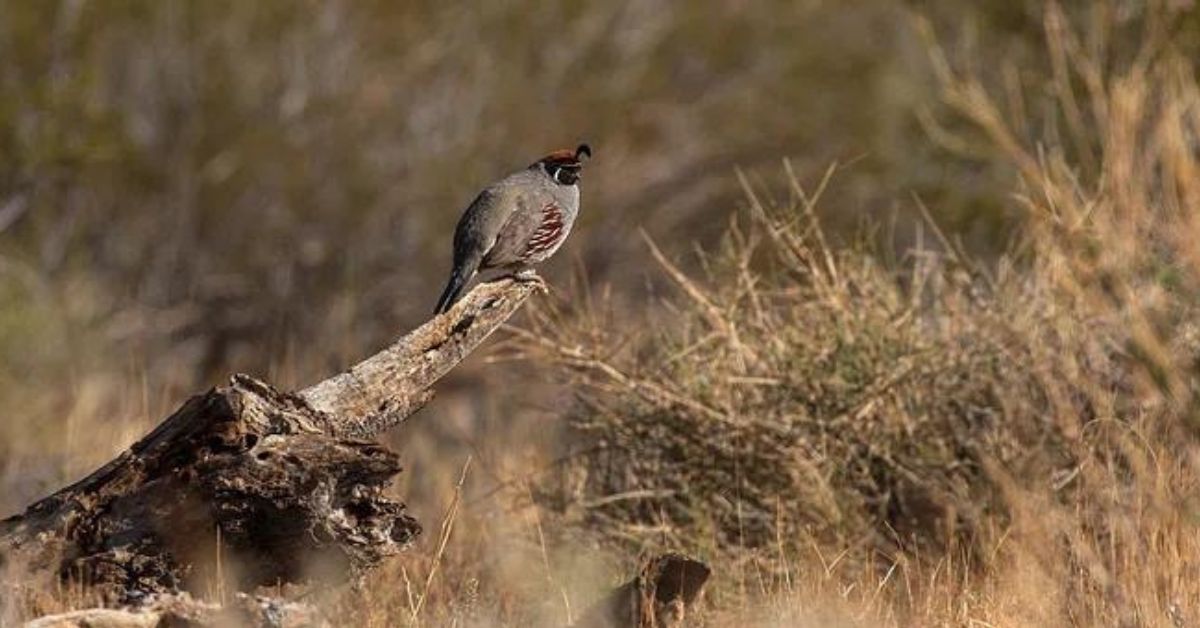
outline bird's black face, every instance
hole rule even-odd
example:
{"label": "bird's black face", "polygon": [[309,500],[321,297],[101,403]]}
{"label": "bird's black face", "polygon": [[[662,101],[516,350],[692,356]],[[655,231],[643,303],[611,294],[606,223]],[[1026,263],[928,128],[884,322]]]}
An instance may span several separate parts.
{"label": "bird's black face", "polygon": [[562,185],[570,186],[576,184],[580,178],[582,169],[578,166],[558,165],[547,165],[547,172],[553,180]]}
{"label": "bird's black face", "polygon": [[543,172],[558,184],[568,186],[575,185],[580,179],[584,161],[590,158],[592,153],[590,147],[586,144],[581,144],[575,151],[565,150],[556,151],[530,166],[536,168],[540,166]]}

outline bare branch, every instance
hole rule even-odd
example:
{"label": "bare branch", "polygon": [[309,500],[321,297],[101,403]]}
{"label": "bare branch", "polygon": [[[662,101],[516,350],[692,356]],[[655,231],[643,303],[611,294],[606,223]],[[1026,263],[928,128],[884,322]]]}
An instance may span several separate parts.
{"label": "bare branch", "polygon": [[508,319],[542,282],[507,279],[480,285],[455,306],[348,371],[292,395],[246,375],[235,375],[228,385],[192,398],[143,438],[89,476],[31,505],[22,513],[0,521],[0,570],[19,569],[25,578],[77,577],[111,600],[132,604],[193,588],[196,583],[225,578],[224,564],[237,565],[231,581],[241,590],[283,582],[340,581],[355,578],[407,547],[422,529],[385,490],[401,469],[396,454],[368,439],[403,420],[431,398],[431,387]]}
{"label": "bare branch", "polygon": [[507,278],[479,285],[445,314],[438,316],[347,371],[300,391],[298,395],[316,409],[332,417],[330,428],[334,435],[368,438],[391,428],[419,409],[433,397],[432,385],[452,369],[509,318],[540,285],[535,281],[521,281]]}

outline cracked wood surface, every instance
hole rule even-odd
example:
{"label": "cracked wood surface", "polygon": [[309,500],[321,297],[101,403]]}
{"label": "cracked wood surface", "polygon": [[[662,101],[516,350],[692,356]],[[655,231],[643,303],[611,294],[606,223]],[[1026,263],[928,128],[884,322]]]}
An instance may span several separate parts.
{"label": "cracked wood surface", "polygon": [[386,491],[401,469],[396,454],[369,439],[403,420],[432,398],[431,387],[509,318],[539,285],[506,279],[480,285],[453,307],[352,368],[293,395],[246,375],[235,375],[227,385],[193,397],[146,436],[87,477],[29,506],[24,512],[0,521],[0,575],[17,571],[28,581],[63,579],[84,581],[113,599],[133,604],[157,595],[200,589],[214,577],[214,550],[219,544],[237,587],[318,580],[341,581],[354,578],[407,547],[422,529]]}
{"label": "cracked wood surface", "polygon": [[479,285],[445,314],[436,317],[383,350],[355,365],[347,371],[300,391],[298,395],[315,409],[334,417],[331,428],[334,434],[364,438],[372,437],[392,427],[419,409],[433,397],[431,386],[459,363],[512,315],[538,287],[537,282],[503,279]]}

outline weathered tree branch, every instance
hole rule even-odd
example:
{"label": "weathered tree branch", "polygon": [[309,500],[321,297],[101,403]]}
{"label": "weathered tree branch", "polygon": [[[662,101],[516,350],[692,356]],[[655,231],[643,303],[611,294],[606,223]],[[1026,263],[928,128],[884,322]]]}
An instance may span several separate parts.
{"label": "weathered tree branch", "polygon": [[420,525],[405,513],[403,504],[387,498],[383,492],[400,470],[396,454],[366,439],[404,420],[432,397],[431,387],[516,311],[538,284],[502,280],[477,287],[449,312],[434,319],[348,371],[292,395],[248,376],[235,375],[229,384],[192,398],[140,441],[86,478],[31,505],[27,510],[0,523],[0,573],[18,568],[25,574],[82,580],[119,599],[133,602],[153,594],[199,590],[224,581],[244,591],[258,585],[316,580],[337,581],[358,575],[406,547],[420,531]]}
{"label": "weathered tree branch", "polygon": [[437,317],[382,351],[361,362],[345,372],[303,390],[298,393],[311,407],[332,417],[331,434],[369,438],[392,427],[427,403],[432,396],[431,386],[453,368],[512,315],[538,286],[537,282],[504,279],[479,285],[445,315]]}

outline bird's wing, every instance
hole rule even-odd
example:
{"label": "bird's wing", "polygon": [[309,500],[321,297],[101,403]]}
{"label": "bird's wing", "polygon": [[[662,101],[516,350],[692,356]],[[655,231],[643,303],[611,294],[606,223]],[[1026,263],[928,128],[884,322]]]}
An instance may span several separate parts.
{"label": "bird's wing", "polygon": [[483,190],[465,210],[456,228],[454,239],[454,259],[456,267],[466,265],[477,266],[492,247],[496,238],[515,207],[511,201],[512,191],[504,186],[491,186]]}
{"label": "bird's wing", "polygon": [[556,202],[550,195],[525,192],[517,195],[513,200],[514,210],[501,228],[494,244],[486,256],[484,262],[484,267],[500,267],[527,262],[531,243],[545,223],[548,215],[557,215],[561,224],[561,212],[557,207]]}

